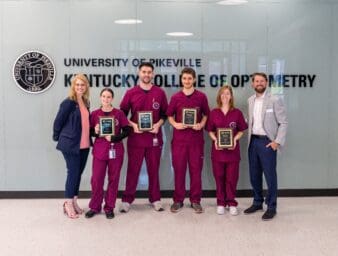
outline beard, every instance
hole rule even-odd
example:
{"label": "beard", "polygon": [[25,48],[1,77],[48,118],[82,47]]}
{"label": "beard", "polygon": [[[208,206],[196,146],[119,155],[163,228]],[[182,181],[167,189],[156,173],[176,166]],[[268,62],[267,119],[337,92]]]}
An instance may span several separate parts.
{"label": "beard", "polygon": [[266,89],[266,87],[261,87],[259,88],[255,88],[255,91],[260,94],[264,93]]}
{"label": "beard", "polygon": [[151,78],[142,78],[141,81],[145,84],[150,84],[152,80]]}

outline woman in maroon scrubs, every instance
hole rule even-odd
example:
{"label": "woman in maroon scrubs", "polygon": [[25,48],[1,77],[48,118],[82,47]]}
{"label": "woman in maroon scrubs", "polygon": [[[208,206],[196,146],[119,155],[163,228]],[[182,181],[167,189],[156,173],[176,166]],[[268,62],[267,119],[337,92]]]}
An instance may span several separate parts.
{"label": "woman in maroon scrubs", "polygon": [[[220,88],[217,95],[217,107],[211,111],[208,119],[207,128],[209,135],[213,141],[211,153],[213,172],[216,184],[217,208],[217,214],[224,214],[226,206],[229,206],[229,211],[231,215],[237,215],[238,211],[237,207],[238,203],[235,199],[239,173],[240,151],[239,139],[243,136],[243,132],[248,127],[240,110],[234,107],[234,100],[232,87],[227,85]],[[220,148],[217,142],[217,128],[231,128],[233,132],[233,148]]]}
{"label": "woman in maroon scrubs", "polygon": [[[93,160],[91,184],[92,190],[92,194],[89,206],[90,210],[86,213],[85,217],[90,218],[101,211],[103,198],[105,199],[104,211],[108,219],[112,219],[114,216],[114,211],[118,188],[120,173],[123,162],[124,154],[124,149],[122,140],[129,135],[131,128],[129,126],[129,122],[125,115],[121,110],[117,109],[112,106],[114,95],[113,91],[109,88],[105,88],[100,92],[101,107],[91,113],[90,125],[92,135],[96,137],[93,147]],[[99,136],[100,129],[99,124],[100,117],[112,117],[114,121],[114,135]],[[104,196],[104,182],[107,171],[108,173],[108,180],[107,189]]]}

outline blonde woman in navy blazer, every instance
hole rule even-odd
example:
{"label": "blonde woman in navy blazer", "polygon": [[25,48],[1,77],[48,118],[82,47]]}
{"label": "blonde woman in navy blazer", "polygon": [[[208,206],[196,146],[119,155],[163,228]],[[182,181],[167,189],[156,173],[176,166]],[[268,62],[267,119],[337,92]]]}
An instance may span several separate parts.
{"label": "blonde woman in navy blazer", "polygon": [[77,74],[72,80],[69,95],[61,104],[54,122],[53,131],[53,140],[58,142],[56,148],[61,151],[66,162],[67,170],[67,175],[65,187],[65,196],[66,200],[63,205],[64,212],[70,219],[78,218],[79,214],[83,214],[83,209],[80,208],[77,202],[81,178],[82,173],[85,167],[91,143],[90,137],[89,112],[89,83],[87,78],[82,74]]}

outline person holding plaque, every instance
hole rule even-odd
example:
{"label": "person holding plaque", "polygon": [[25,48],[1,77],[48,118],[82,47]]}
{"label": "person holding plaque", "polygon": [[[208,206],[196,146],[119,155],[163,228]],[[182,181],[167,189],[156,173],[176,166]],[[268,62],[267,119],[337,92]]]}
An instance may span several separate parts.
{"label": "person holding plaque", "polygon": [[[91,113],[90,123],[91,133],[95,138],[92,153],[93,157],[92,168],[91,189],[92,187],[91,199],[89,203],[89,210],[85,215],[88,219],[101,212],[103,197],[105,202],[104,209],[107,218],[110,219],[114,218],[114,209],[117,196],[120,173],[124,157],[124,148],[122,140],[130,134],[131,130],[128,120],[122,110],[117,109],[112,106],[114,95],[113,91],[109,88],[105,88],[100,92],[101,107]],[[107,172],[108,173],[108,177],[107,189],[104,195],[104,183]]]}
{"label": "person holding plaque", "polygon": [[216,100],[217,107],[210,112],[207,124],[207,128],[210,137],[213,141],[211,151],[211,160],[216,186],[217,208],[217,214],[223,215],[225,212],[225,207],[229,206],[229,213],[232,215],[237,215],[238,211],[237,207],[238,203],[235,199],[239,174],[240,150],[239,140],[243,135],[244,130],[248,127],[241,111],[234,106],[234,99],[232,87],[227,84],[219,89]]}
{"label": "person holding plaque", "polygon": [[56,148],[61,151],[66,162],[67,170],[67,175],[65,187],[65,196],[66,200],[63,205],[64,213],[71,219],[77,218],[83,213],[83,209],[80,208],[77,202],[81,178],[82,173],[85,167],[91,143],[90,136],[89,113],[89,82],[85,75],[81,74],[77,74],[72,79],[69,93],[69,97],[62,102],[53,124],[53,140],[58,142]]}
{"label": "person holding plaque", "polygon": [[249,146],[248,150],[250,179],[254,194],[253,204],[243,212],[247,215],[263,209],[262,203],[264,202],[262,184],[262,175],[264,174],[267,185],[267,194],[264,201],[267,205],[267,211],[262,215],[262,220],[272,220],[276,214],[277,202],[277,174],[276,170],[277,160],[277,150],[284,145],[288,124],[285,106],[281,98],[271,94],[266,90],[268,83],[268,79],[266,73],[254,73],[252,76],[252,86],[256,93],[248,99],[248,103],[249,127],[248,132]]}
{"label": "person holding plaque", "polygon": [[191,206],[196,213],[202,213],[203,209],[200,203],[202,194],[202,187],[201,174],[203,166],[204,148],[204,144],[203,129],[206,123],[210,111],[207,98],[205,94],[195,89],[194,84],[196,80],[196,72],[191,68],[184,68],[181,72],[181,81],[183,89],[172,96],[169,105],[167,112],[169,123],[174,127],[171,151],[172,155],[172,163],[174,171],[175,183],[175,187],[173,199],[173,203],[170,208],[172,212],[177,212],[182,208],[186,192],[185,185],[187,166],[189,167],[190,181],[190,200]]}
{"label": "person holding plaque", "polygon": [[157,211],[164,211],[161,201],[159,178],[159,170],[162,147],[163,143],[161,127],[166,120],[167,100],[165,93],[162,89],[152,84],[152,79],[154,75],[154,68],[152,64],[148,62],[142,62],[138,68],[139,84],[126,92],[120,104],[120,108],[126,115],[131,114],[129,122],[133,129],[127,141],[128,161],[126,187],[122,197],[122,205],[120,211],[125,213],[129,211],[131,204],[134,200],[139,177],[143,160],[145,159],[148,174],[149,184],[149,200],[153,207]]}

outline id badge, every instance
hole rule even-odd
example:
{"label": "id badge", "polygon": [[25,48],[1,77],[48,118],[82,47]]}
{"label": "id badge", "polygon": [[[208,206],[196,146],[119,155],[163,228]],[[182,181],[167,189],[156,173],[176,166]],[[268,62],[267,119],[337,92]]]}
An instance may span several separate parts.
{"label": "id badge", "polygon": [[153,146],[158,146],[159,145],[158,140],[158,138],[157,137],[153,137]]}
{"label": "id badge", "polygon": [[115,159],[116,157],[116,151],[113,146],[115,145],[113,144],[111,144],[111,147],[109,151],[109,159]]}

